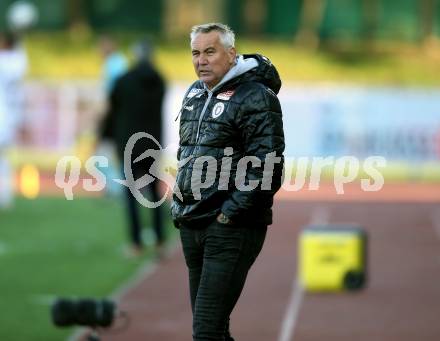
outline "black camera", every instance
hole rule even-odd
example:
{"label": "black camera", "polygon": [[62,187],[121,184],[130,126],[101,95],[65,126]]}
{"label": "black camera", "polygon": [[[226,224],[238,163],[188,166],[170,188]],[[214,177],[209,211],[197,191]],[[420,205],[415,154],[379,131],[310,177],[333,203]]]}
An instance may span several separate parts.
{"label": "black camera", "polygon": [[59,327],[66,327],[75,325],[88,326],[93,328],[100,327],[108,327],[112,324],[116,314],[116,305],[111,301],[105,299],[101,300],[89,299],[79,299],[75,300],[60,298],[55,301],[51,310],[53,323]]}

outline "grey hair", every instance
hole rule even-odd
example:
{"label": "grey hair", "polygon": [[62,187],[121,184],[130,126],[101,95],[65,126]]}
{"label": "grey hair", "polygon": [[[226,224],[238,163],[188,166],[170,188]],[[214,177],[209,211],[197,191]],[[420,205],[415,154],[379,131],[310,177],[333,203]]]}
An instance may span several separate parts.
{"label": "grey hair", "polygon": [[235,47],[235,34],[230,27],[224,24],[220,23],[209,23],[205,24],[193,26],[190,34],[191,42],[191,46],[195,37],[200,33],[208,33],[214,31],[220,32],[220,40],[222,44],[225,48],[230,48]]}

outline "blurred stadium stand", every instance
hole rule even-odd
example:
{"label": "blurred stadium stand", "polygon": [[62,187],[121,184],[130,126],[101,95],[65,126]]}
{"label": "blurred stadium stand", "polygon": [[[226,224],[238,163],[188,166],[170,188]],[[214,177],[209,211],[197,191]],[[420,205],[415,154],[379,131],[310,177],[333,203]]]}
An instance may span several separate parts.
{"label": "blurred stadium stand", "polygon": [[[152,1],[132,0],[128,1],[120,0],[61,0],[57,1],[45,0],[33,0],[39,9],[40,17],[37,29],[54,30],[66,28],[79,22],[98,30],[124,29],[129,30],[147,30],[151,32],[175,35],[187,34],[187,27],[197,22],[210,21],[214,20],[228,22],[238,33],[293,37],[304,28],[313,28],[321,40],[330,39],[346,39],[373,38],[394,39],[412,41],[440,35],[440,2],[436,0],[211,0],[164,0]],[[14,0],[2,0],[0,4],[0,12],[4,13],[6,9]],[[0,29],[5,28],[5,19],[0,16]]]}

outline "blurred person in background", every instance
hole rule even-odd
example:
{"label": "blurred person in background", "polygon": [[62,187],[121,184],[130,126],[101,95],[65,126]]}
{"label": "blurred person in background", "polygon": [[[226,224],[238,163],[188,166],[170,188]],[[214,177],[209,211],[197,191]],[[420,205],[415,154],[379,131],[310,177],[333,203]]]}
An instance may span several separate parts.
{"label": "blurred person in background", "polygon": [[[184,255],[189,274],[190,296],[193,315],[193,341],[233,341],[229,329],[229,318],[242,292],[249,270],[262,249],[268,225],[272,224],[272,213],[273,197],[281,185],[283,163],[284,137],[281,109],[277,94],[282,84],[277,71],[267,58],[257,54],[239,56],[234,48],[235,34],[227,25],[213,23],[193,27],[191,34],[191,49],[193,65],[199,80],[191,85],[184,97],[180,121],[180,139],[178,157],[180,164],[176,180],[176,188],[181,192],[173,194],[172,215],[175,226],[179,228]],[[215,164],[209,163],[203,176],[204,166],[191,158],[201,156],[215,158]],[[246,156],[258,159],[247,169],[247,162],[244,175],[240,162]],[[258,184],[250,189],[243,189],[238,184],[240,178],[247,183]],[[209,187],[202,186],[192,180],[204,178]],[[262,185],[265,179],[271,182],[266,188]],[[207,180],[209,174],[214,178]]]}
{"label": "blurred person in background", "polygon": [[24,94],[23,85],[23,81],[27,71],[28,65],[27,55],[25,50],[18,40],[18,36],[10,32],[0,32],[0,207],[7,207],[12,203],[13,195],[13,170],[7,157],[6,152],[8,148],[15,144],[18,132],[21,127],[23,119]]}
{"label": "blurred person in background", "polygon": [[[103,59],[101,75],[102,84],[105,98],[105,107],[104,112],[108,112],[108,108],[110,104],[110,97],[115,84],[120,77],[127,72],[129,65],[128,60],[122,51],[120,51],[117,41],[109,35],[104,35],[100,37],[98,46]],[[119,171],[118,162],[115,156],[115,145],[110,141],[105,141],[100,143],[97,152],[98,154],[106,156],[109,161],[108,167],[104,167],[100,169],[107,178],[107,184],[105,190],[106,195],[117,196],[122,195],[120,185],[110,180],[114,178],[120,178],[121,172]]]}
{"label": "blurred person in background", "polygon": [[[160,143],[162,138],[162,107],[165,91],[165,82],[152,63],[152,45],[145,40],[136,44],[133,49],[135,60],[133,67],[125,74],[116,81],[110,95],[109,109],[102,126],[102,140],[110,139],[115,142],[118,156],[120,160],[124,160],[124,150],[130,137],[137,132],[145,132],[151,135]],[[130,254],[137,255],[142,251],[143,245],[141,220],[139,212],[139,205],[127,186],[125,192],[129,222],[129,232],[131,245]],[[130,161],[133,174],[135,180],[148,173],[155,160],[149,157],[135,163],[132,162],[148,149],[159,149],[150,139],[142,138],[134,146]],[[165,239],[163,228],[163,218],[160,206],[152,209],[152,221],[155,234],[155,241],[157,249],[160,253]],[[153,182],[144,187],[145,194],[149,195],[149,201],[156,202],[160,201],[159,181],[156,177]]]}

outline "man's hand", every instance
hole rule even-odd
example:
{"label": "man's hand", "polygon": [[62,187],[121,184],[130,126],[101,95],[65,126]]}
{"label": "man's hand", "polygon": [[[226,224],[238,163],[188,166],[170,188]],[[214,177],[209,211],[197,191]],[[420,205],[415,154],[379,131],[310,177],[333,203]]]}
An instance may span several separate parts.
{"label": "man's hand", "polygon": [[225,225],[232,225],[233,223],[233,221],[228,217],[222,213],[220,213],[217,217],[216,219],[217,221],[218,222]]}

